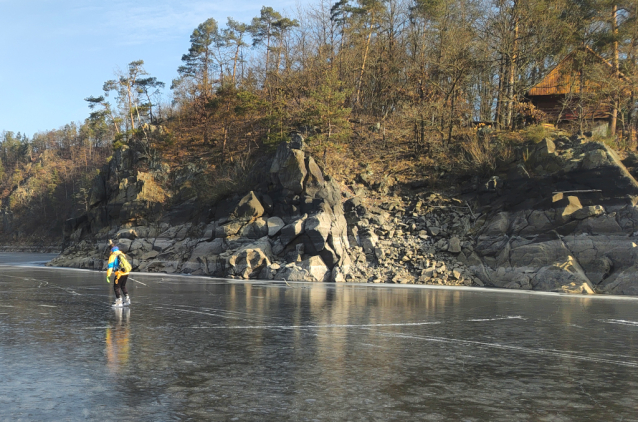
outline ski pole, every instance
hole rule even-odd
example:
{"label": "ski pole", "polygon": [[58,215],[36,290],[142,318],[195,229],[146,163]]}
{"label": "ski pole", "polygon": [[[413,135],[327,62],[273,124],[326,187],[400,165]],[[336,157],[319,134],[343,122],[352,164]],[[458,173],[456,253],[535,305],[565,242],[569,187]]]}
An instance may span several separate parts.
{"label": "ski pole", "polygon": [[146,286],[148,285],[131,277],[128,278],[135,282],[139,283],[145,286]]}

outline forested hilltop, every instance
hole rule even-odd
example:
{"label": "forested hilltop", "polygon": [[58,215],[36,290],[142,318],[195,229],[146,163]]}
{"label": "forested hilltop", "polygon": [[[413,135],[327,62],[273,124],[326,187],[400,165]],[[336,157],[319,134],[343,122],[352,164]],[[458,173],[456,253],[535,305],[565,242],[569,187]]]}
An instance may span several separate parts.
{"label": "forested hilltop", "polygon": [[[362,171],[372,179],[392,178],[400,182],[419,181],[427,185],[449,187],[468,174],[490,175],[500,161],[512,155],[512,145],[525,140],[540,140],[546,132],[537,124],[549,119],[527,101],[525,94],[569,53],[583,57],[579,83],[597,88],[580,94],[575,108],[603,104],[613,109],[611,131],[600,136],[617,149],[635,149],[635,94],[638,46],[638,1],[582,0],[342,0],[338,2],[318,0],[284,14],[266,6],[251,22],[205,20],[194,30],[173,82],[162,82],[146,72],[143,60],[135,61],[93,93],[87,93],[87,119],[29,137],[4,130],[0,146],[0,198],[3,217],[2,234],[6,242],[50,242],[60,238],[64,221],[87,211],[91,205],[90,187],[99,169],[109,161],[115,150],[133,144],[153,162],[161,161],[169,170],[166,182],[177,194],[165,201],[172,204],[194,199],[206,203],[239,191],[250,181],[254,162],[272,151],[295,131],[304,135],[310,152],[325,172],[348,184]],[[575,130],[586,131],[594,122],[582,113],[571,122]],[[590,49],[603,60],[593,63],[583,60]]]}

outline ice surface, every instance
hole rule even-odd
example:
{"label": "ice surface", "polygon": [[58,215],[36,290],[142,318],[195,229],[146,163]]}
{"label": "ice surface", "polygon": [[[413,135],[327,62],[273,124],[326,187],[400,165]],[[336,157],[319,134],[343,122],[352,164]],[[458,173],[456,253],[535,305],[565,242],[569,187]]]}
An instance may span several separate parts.
{"label": "ice surface", "polygon": [[421,420],[446,421],[505,421],[638,420],[638,299],[628,298],[519,294],[509,292],[463,289],[412,289],[361,285],[242,282],[164,275],[139,275],[127,283],[135,308],[112,309],[112,285],[103,281],[103,273],[29,266],[10,266],[12,260],[31,263],[43,261],[34,256],[0,256],[0,330],[0,420],[112,420],[115,413],[120,420],[225,420],[280,421],[284,420],[357,421]]}

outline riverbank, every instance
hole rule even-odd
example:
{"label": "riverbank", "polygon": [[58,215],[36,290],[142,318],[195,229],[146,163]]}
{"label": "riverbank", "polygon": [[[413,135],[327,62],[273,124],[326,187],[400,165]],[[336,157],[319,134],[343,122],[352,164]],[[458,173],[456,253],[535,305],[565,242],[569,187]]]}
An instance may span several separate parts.
{"label": "riverbank", "polygon": [[47,246],[31,245],[2,245],[0,248],[0,253],[32,253],[55,254],[59,254],[62,250],[62,245],[51,245]]}

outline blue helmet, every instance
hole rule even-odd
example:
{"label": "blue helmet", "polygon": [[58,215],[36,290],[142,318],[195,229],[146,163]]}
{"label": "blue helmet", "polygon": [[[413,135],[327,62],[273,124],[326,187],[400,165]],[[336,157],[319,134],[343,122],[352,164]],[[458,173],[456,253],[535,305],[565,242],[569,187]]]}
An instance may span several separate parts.
{"label": "blue helmet", "polygon": [[113,253],[119,251],[119,248],[117,246],[113,246],[111,249],[111,253]]}

